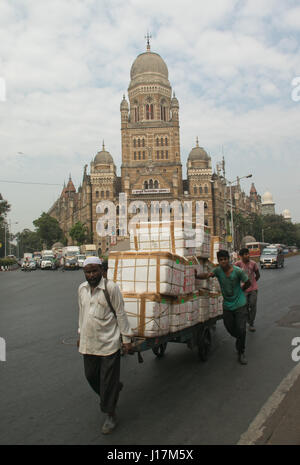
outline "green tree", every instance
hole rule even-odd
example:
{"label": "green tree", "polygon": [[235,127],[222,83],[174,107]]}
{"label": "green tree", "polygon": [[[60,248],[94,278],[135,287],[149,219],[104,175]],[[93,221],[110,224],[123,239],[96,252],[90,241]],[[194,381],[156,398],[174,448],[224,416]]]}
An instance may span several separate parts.
{"label": "green tree", "polygon": [[37,232],[29,230],[30,229],[24,229],[23,231],[16,234],[15,237],[17,241],[18,246],[17,246],[19,254],[21,258],[25,252],[29,252],[33,253],[35,251],[40,251],[42,248],[42,241],[40,237]]}
{"label": "green tree", "polygon": [[4,223],[3,222],[5,219],[7,214],[10,210],[10,206],[7,201],[2,198],[1,193],[0,196],[0,223]]}
{"label": "green tree", "polygon": [[0,195],[0,241],[1,245],[0,250],[0,257],[4,257],[5,253],[5,240],[6,242],[6,251],[8,251],[9,246],[9,242],[12,238],[11,236],[10,238],[7,229],[6,216],[7,214],[10,210],[10,206],[7,201],[3,199],[1,193]]}
{"label": "green tree", "polygon": [[274,243],[280,243],[288,245],[295,245],[300,246],[299,225],[294,224],[285,220],[282,215],[267,215],[263,217],[263,222],[264,238],[265,242]]}
{"label": "green tree", "polygon": [[54,242],[63,241],[65,240],[63,232],[59,225],[58,221],[47,213],[43,212],[41,216],[37,219],[33,221],[37,233],[43,244],[46,244],[47,248],[51,248]]}
{"label": "green tree", "polygon": [[77,242],[77,245],[81,245],[85,243],[87,243],[88,237],[88,230],[87,226],[86,226],[79,221],[80,222],[75,223],[71,229],[70,228],[69,234],[72,239],[72,240]]}

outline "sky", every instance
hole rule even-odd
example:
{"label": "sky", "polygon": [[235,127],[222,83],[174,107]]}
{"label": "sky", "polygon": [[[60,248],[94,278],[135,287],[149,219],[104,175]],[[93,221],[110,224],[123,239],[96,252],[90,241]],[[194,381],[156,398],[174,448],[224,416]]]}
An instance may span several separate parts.
{"label": "sky", "polygon": [[105,142],[105,147],[112,154],[120,176],[121,154],[120,103],[129,86],[131,66],[137,55],[145,51],[147,30],[152,34],[151,50],[160,54],[168,66],[170,83],[179,101],[181,156],[185,176],[187,157],[199,136],[199,144],[211,155],[213,167],[224,155],[226,163],[226,177],[230,180],[252,173],[252,179],[240,181],[247,194],[253,181],[259,194],[271,191],[277,214],[289,208],[294,222],[300,221],[300,4],[293,0],[216,0],[212,2],[188,0],[145,1],[141,0],[0,0],[0,194],[12,204],[9,216],[13,233],[25,228],[34,229],[32,221],[48,210],[60,194],[64,183],[71,176],[77,189],[81,182],[84,165],[89,163]]}

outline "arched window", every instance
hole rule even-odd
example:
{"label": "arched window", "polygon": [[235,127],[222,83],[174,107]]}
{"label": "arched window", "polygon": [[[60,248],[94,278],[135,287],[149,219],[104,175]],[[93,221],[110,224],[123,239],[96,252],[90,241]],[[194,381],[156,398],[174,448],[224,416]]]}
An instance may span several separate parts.
{"label": "arched window", "polygon": [[99,191],[96,191],[96,198],[99,198]]}
{"label": "arched window", "polygon": [[148,181],[145,181],[144,184],[144,189],[147,190],[148,188]]}
{"label": "arched window", "polygon": [[136,147],[136,139],[134,139],[133,142],[133,146]]}
{"label": "arched window", "polygon": [[117,205],[116,210],[116,214],[119,215],[119,205]]}
{"label": "arched window", "polygon": [[153,181],[154,180],[150,179],[149,184],[149,189],[153,189]]}
{"label": "arched window", "polygon": [[161,103],[161,108],[160,106],[161,112],[161,119],[162,121],[166,121],[166,110],[165,103],[164,99]]}
{"label": "arched window", "polygon": [[101,198],[104,198],[104,191],[101,191]]}
{"label": "arched window", "polygon": [[161,158],[164,159],[164,151],[161,151]]}
{"label": "arched window", "polygon": [[152,112],[153,110],[153,105],[146,104],[146,118],[147,120],[152,119],[154,118],[151,118],[151,106],[152,108]]}
{"label": "arched window", "polygon": [[166,136],[165,141],[165,145],[168,146],[168,140]]}
{"label": "arched window", "polygon": [[163,138],[161,138],[161,146],[165,145],[164,144]]}
{"label": "arched window", "polygon": [[198,187],[194,186],[194,194],[197,194],[197,188]]}
{"label": "arched window", "polygon": [[201,194],[203,193],[203,189],[201,185],[199,188],[200,195]]}
{"label": "arched window", "polygon": [[136,160],[136,152],[134,152],[134,160]]}
{"label": "arched window", "polygon": [[207,203],[205,201],[204,203],[204,208],[207,209],[208,207]]}
{"label": "arched window", "polygon": [[156,158],[159,159],[159,151],[157,151],[156,154],[157,155]]}
{"label": "arched window", "polygon": [[139,150],[138,155],[138,159],[141,160],[141,152]]}
{"label": "arched window", "polygon": [[206,184],[204,187],[204,191],[207,195],[208,191],[208,188]]}
{"label": "arched window", "polygon": [[159,146],[159,138],[157,138],[156,141],[156,146]]}
{"label": "arched window", "polygon": [[106,198],[109,198],[110,194],[109,191],[106,191]]}
{"label": "arched window", "polygon": [[143,151],[143,159],[145,159],[145,151]]}
{"label": "arched window", "polygon": [[142,139],[142,146],[145,147],[145,139]]}
{"label": "arched window", "polygon": [[159,185],[157,180],[155,180],[154,183],[154,188],[157,189],[159,188]]}
{"label": "arched window", "polygon": [[168,159],[168,151],[166,151],[166,159]]}
{"label": "arched window", "polygon": [[140,139],[138,139],[138,147],[140,147]]}
{"label": "arched window", "polygon": [[150,119],[153,120],[154,118],[154,111],[153,104],[151,104],[150,107]]}

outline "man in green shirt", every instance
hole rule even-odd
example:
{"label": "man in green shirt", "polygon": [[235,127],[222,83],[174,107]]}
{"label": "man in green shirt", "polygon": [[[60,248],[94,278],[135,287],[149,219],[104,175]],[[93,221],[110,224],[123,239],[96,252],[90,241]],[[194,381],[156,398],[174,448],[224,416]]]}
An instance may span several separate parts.
{"label": "man in green shirt", "polygon": [[225,250],[220,250],[217,254],[219,265],[211,273],[202,273],[195,276],[199,279],[207,279],[211,277],[217,277],[220,285],[224,301],[223,302],[223,318],[224,324],[227,330],[232,336],[236,338],[236,348],[238,352],[238,359],[240,363],[244,365],[248,363],[244,353],[245,351],[247,312],[247,300],[244,292],[251,284],[251,283],[246,273],[241,269],[231,264],[229,260],[229,253]]}

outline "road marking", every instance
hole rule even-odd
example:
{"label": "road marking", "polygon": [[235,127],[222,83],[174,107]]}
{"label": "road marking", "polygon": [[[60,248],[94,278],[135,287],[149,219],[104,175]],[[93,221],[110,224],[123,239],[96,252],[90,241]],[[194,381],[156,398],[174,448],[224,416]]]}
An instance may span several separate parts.
{"label": "road marking", "polygon": [[300,363],[298,363],[283,380],[274,392],[269,398],[264,405],[258,414],[249,426],[248,430],[241,435],[240,439],[236,445],[253,445],[263,434],[265,427],[264,425],[269,417],[275,412],[279,405],[285,397],[288,392],[300,375]]}

